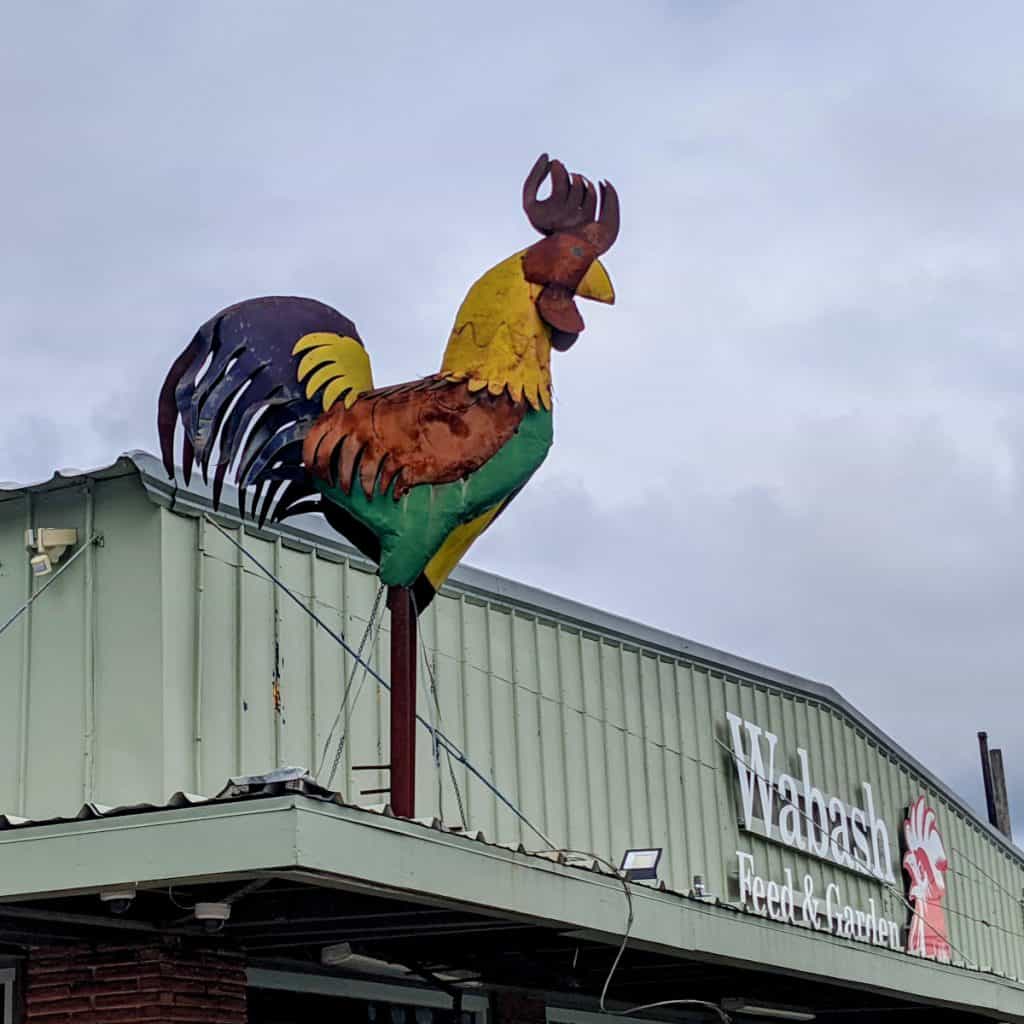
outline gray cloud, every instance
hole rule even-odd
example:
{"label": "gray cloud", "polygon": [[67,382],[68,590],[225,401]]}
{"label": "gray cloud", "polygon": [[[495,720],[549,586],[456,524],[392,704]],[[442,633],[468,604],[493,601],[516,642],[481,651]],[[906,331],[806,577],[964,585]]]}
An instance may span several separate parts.
{"label": "gray cloud", "polygon": [[[0,169],[5,204],[0,253],[0,341],[8,386],[0,416],[0,477],[40,478],[57,465],[101,463],[128,446],[154,447],[154,399],[166,365],[212,311],[243,296],[275,292],[316,295],[355,317],[382,383],[434,369],[455,308],[471,279],[532,237],[518,207],[518,184],[537,151],[549,149],[592,175],[614,179],[624,199],[624,231],[607,261],[621,298],[616,308],[587,310],[589,331],[556,365],[557,445],[548,465],[472,557],[479,564],[829,682],[977,802],[973,731],[984,726],[1011,752],[1022,738],[1016,680],[1024,443],[1019,404],[1024,368],[1018,337],[1024,155],[1018,45],[1024,14],[1015,4],[806,5],[722,3],[591,4],[586,10],[526,5],[514,18],[473,5],[377,4],[357,12],[323,3],[111,4],[11,6],[0,46],[0,125],[12,148]],[[1024,813],[1024,769],[1010,755],[1011,785]]]}

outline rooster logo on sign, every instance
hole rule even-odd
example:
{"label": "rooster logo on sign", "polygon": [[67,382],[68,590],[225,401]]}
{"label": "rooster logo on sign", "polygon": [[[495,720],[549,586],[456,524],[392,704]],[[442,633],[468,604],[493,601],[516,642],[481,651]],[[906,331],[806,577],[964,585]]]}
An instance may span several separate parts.
{"label": "rooster logo on sign", "polygon": [[945,873],[948,869],[948,860],[943,841],[937,826],[935,811],[928,805],[925,797],[921,796],[909,806],[903,829],[905,852],[902,863],[909,879],[907,893],[912,909],[907,946],[909,953],[948,963],[952,958],[943,903],[946,893]]}

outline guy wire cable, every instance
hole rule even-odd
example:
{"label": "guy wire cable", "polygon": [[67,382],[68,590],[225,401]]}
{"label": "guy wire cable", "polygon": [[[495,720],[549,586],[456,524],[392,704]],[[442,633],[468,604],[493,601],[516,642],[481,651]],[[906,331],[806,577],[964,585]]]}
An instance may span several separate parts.
{"label": "guy wire cable", "polygon": [[75,562],[80,555],[97,542],[100,534],[95,534],[69,557],[67,561],[54,572],[50,579],[33,594],[0,626],[0,636],[4,633],[60,576]]}
{"label": "guy wire cable", "polygon": [[[342,727],[341,734],[338,738],[338,748],[334,754],[334,760],[331,765],[331,773],[327,778],[327,786],[330,790],[334,777],[338,772],[338,766],[341,762],[341,757],[345,749],[345,741],[348,735],[348,727],[351,723],[351,718],[362,694],[362,689],[367,683],[367,671],[365,667],[359,676],[359,684],[355,688],[351,704],[348,709],[348,723]],[[377,646],[377,638],[380,634],[381,627],[384,623],[384,612],[383,607],[377,617],[377,623],[370,641],[370,648],[372,652]],[[359,663],[355,662],[352,672],[359,667]],[[347,692],[343,699],[343,703],[348,700]]]}
{"label": "guy wire cable", "polygon": [[[606,1009],[606,996],[615,972],[625,951],[634,921],[633,902],[628,880],[622,871],[603,858],[591,852],[559,848],[490,780],[473,764],[452,740],[417,713],[416,718],[430,733],[433,741],[444,746],[447,753],[454,757],[521,821],[544,842],[551,852],[561,855],[572,855],[588,857],[609,868],[622,885],[627,904],[627,920],[621,943],[603,986],[600,1001],[600,1010],[608,1015],[625,1017],[644,1010],[673,1005],[695,1007],[715,1013],[724,1024],[731,1024],[731,1018],[718,1005],[701,1000],[687,999],[665,1000],[616,1011]],[[390,692],[390,684],[355,651],[342,635],[331,628],[282,581],[207,513],[203,516],[237,549],[352,656],[363,665],[365,671]],[[244,529],[240,523],[239,530],[244,536]]]}
{"label": "guy wire cable", "polygon": [[[355,660],[343,691],[339,708],[325,742],[324,747],[319,764],[316,770],[316,777],[320,776],[324,768],[331,743],[344,711],[356,672],[362,666],[359,661]],[[358,647],[358,652],[361,656],[374,625],[383,588],[379,587]]]}
{"label": "guy wire cable", "polygon": [[[460,820],[463,830],[469,828],[460,787],[454,768],[451,751],[445,748],[449,773],[459,810]],[[441,725],[441,712],[437,694],[436,679],[424,645],[424,658],[431,681],[431,685],[437,710],[437,726]]]}
{"label": "guy wire cable", "polygon": [[[433,723],[435,728],[433,749],[438,781],[438,803],[440,815],[443,821],[443,786],[440,770],[440,746],[436,740],[437,730],[442,723],[442,717],[435,671],[427,647],[422,629],[416,629],[425,667],[430,681],[428,698],[432,696],[435,712]],[[452,762],[451,752],[446,749],[448,769],[459,810],[460,820],[463,829],[469,828],[461,793]],[[415,595],[410,591],[411,600],[418,620],[420,612],[415,599]]]}
{"label": "guy wire cable", "polygon": [[[359,645],[357,658],[353,663],[349,678],[342,695],[340,705],[325,743],[321,760],[316,772],[316,778],[320,778],[323,772],[331,742],[348,705],[349,696],[357,672],[362,666],[361,656],[370,637],[370,651],[374,648],[383,616],[380,606],[384,588],[380,584]],[[335,774],[343,751],[345,739],[345,729],[343,726],[328,782],[328,789]],[[362,688],[365,677],[364,669],[353,703],[354,707]]]}
{"label": "guy wire cable", "polygon": [[[375,669],[361,658],[344,637],[330,626],[301,600],[290,588],[226,530],[207,512],[203,516],[237,549],[247,558],[347,652],[361,663],[372,678],[390,692],[391,686]],[[417,712],[416,719],[433,737],[436,731],[437,740],[504,805],[552,850],[558,850],[557,846],[515,806],[507,796],[470,761],[458,745],[440,730],[434,730],[426,719]]]}

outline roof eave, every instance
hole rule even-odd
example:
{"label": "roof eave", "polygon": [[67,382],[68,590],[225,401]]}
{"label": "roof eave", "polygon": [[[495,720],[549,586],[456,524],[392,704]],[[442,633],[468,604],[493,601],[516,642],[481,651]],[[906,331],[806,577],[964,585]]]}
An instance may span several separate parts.
{"label": "roof eave", "polygon": [[[496,914],[583,934],[611,944],[620,941],[626,913],[620,881],[604,874],[572,868],[407,821],[293,794],[22,828],[0,833],[0,856],[6,868],[0,880],[0,902],[90,892],[131,881],[140,888],[279,872],[298,873],[319,885],[404,896],[413,900]],[[749,967],[750,963],[808,978],[843,978],[843,983],[935,1004],[982,1010],[1024,1024],[1024,986],[1015,982],[811,932],[638,885],[632,890],[636,919],[630,942],[652,951]]]}

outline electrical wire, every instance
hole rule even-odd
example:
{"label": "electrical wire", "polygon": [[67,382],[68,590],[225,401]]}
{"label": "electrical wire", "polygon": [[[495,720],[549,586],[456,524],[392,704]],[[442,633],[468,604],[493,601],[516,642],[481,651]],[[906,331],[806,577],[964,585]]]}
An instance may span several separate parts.
{"label": "electrical wire", "polygon": [[375,599],[359,644],[358,656],[354,661],[349,677],[344,689],[338,711],[334,719],[325,742],[319,765],[315,772],[318,779],[322,774],[334,734],[342,718],[356,673],[361,666],[361,657],[367,640],[373,627],[380,604],[383,587],[379,585]]}
{"label": "electrical wire", "polygon": [[[413,610],[413,628],[417,638],[418,653],[415,655],[413,668],[420,688],[427,701],[427,706],[430,710],[432,733],[432,743],[431,754],[435,769],[438,814],[441,821],[445,821],[444,806],[443,783],[441,771],[440,747],[437,738],[437,731],[440,721],[440,710],[435,683],[426,648],[422,629],[418,628],[420,612],[414,593],[410,588],[408,594]],[[430,681],[429,687],[422,675],[415,670],[421,653]]]}
{"label": "electrical wire", "polygon": [[34,602],[77,560],[80,555],[97,542],[99,535],[94,535],[69,557],[67,561],[54,572],[50,579],[34,593],[0,626],[0,636],[13,625],[22,614],[29,609]]}
{"label": "electrical wire", "polygon": [[179,909],[191,912],[195,910],[195,904],[188,905],[180,902],[175,896],[173,886],[168,886],[168,896],[171,903]]}
{"label": "electrical wire", "polygon": [[[359,646],[358,656],[353,665],[332,729],[325,743],[324,758],[317,772],[317,778],[321,777],[326,756],[333,733],[347,708],[349,693],[359,668],[363,668],[349,713],[354,713],[366,679],[366,664],[361,657],[368,637],[372,636],[369,646],[371,651],[375,649],[377,639],[383,620],[383,611],[380,606],[384,588],[380,586]],[[336,775],[343,754],[347,731],[347,726],[343,726],[339,738],[338,744],[326,784],[329,790]]]}
{"label": "electrical wire", "polygon": [[[452,740],[417,713],[415,718],[430,732],[433,743],[443,746],[448,756],[458,761],[548,847],[548,851],[565,856],[575,855],[591,859],[607,867],[622,884],[627,904],[627,919],[623,937],[602,989],[600,1001],[601,1011],[609,1015],[625,1017],[646,1010],[666,1006],[693,1006],[715,1013],[724,1024],[731,1024],[731,1019],[717,1004],[691,999],[666,1000],[615,1011],[606,1009],[606,998],[613,978],[627,946],[634,922],[633,902],[628,880],[623,872],[598,855],[587,851],[566,850],[558,847],[514,805],[510,799],[473,764]],[[330,627],[269,569],[206,513],[205,518],[237,549],[351,655],[364,665],[365,672],[390,691],[390,684],[354,651],[342,635]]]}
{"label": "electrical wire", "polygon": [[[692,1006],[716,1014],[723,1024],[731,1024],[731,1018],[715,1003],[693,999],[672,999],[643,1004],[616,1011],[607,1009],[606,1001],[611,982],[625,952],[634,922],[632,895],[624,873],[599,856],[588,851],[567,850],[558,847],[513,804],[498,787],[471,763],[459,747],[437,727],[417,713],[416,720],[427,729],[435,746],[442,746],[449,757],[458,761],[525,825],[543,841],[550,852],[587,857],[609,868],[622,884],[627,904],[627,919],[623,937],[602,989],[599,1005],[602,1012],[611,1016],[628,1016],[648,1010],[671,1006]],[[364,677],[368,674],[387,690],[391,688],[389,683],[345,640],[344,636],[331,628],[270,570],[206,513],[205,518],[234,546],[353,657],[364,666]],[[925,920],[926,925],[939,935],[967,962],[977,968],[977,962],[952,944],[947,936]],[[882,881],[883,885],[913,914],[915,909],[895,887]],[[741,756],[744,765],[755,777],[771,785],[772,781],[760,774]],[[797,806],[797,812],[815,828],[820,827],[813,818]],[[734,757],[736,753],[715,737],[715,741]]]}
{"label": "electrical wire", "polygon": [[[327,788],[330,788],[340,763],[347,734],[347,727],[342,733],[327,782]],[[365,663],[349,711],[349,718],[354,713],[359,701],[367,676]],[[383,610],[377,619],[370,647],[371,651],[376,647],[377,639],[383,620]]]}
{"label": "electrical wire", "polygon": [[[464,766],[468,772],[481,782],[511,813],[543,841],[550,850],[559,849],[547,836],[524,815],[500,789],[469,760],[459,746],[440,730],[435,730],[427,720],[417,712],[415,717],[450,753],[453,758]],[[342,634],[335,630],[310,608],[282,581],[244,546],[208,514],[204,513],[205,519],[270,580],[345,650],[355,658],[356,652]],[[363,662],[367,672],[377,683],[390,692],[391,686],[369,663]]]}
{"label": "electrical wire", "polygon": [[[457,658],[441,650],[436,650],[436,655],[460,665],[465,669],[477,672],[482,675],[514,687],[530,688],[521,681],[503,675],[489,668]],[[664,749],[709,771],[718,772],[720,769],[718,765],[711,764],[701,758],[664,744]],[[623,727],[613,726],[627,736],[631,736],[646,742],[646,736]],[[560,702],[536,690],[530,690],[540,699],[556,704]],[[610,724],[582,710],[583,717],[602,724]]]}
{"label": "electrical wire", "polygon": [[[599,1005],[602,1012],[608,1015],[624,1017],[648,1010],[671,1006],[689,1006],[712,1012],[725,1024],[730,1024],[731,1019],[718,1004],[696,999],[673,999],[638,1005],[622,1010],[609,1010],[606,1005],[609,988],[626,949],[635,920],[632,897],[628,880],[623,872],[598,855],[588,851],[569,850],[558,847],[518,809],[504,793],[468,760],[458,746],[437,727],[417,713],[416,718],[429,732],[436,749],[443,747],[448,758],[463,821],[465,817],[452,763],[453,759],[459,762],[475,777],[528,828],[544,842],[549,851],[566,856],[579,856],[588,858],[607,867],[622,884],[627,906],[627,918],[622,940],[602,988]],[[360,652],[354,651],[343,635],[332,629],[268,568],[207,514],[206,519],[235,547],[348,652],[364,668],[363,681],[368,674],[389,691],[391,685],[363,659]],[[426,658],[429,673],[433,680],[433,670]],[[436,698],[436,682],[434,692]]]}
{"label": "electrical wire", "polygon": [[[435,671],[425,641],[422,630],[417,630],[424,663],[430,680],[430,692],[428,696],[432,695],[436,713],[434,721],[436,738],[438,728],[442,723],[442,715]],[[450,752],[446,751],[447,764],[459,811],[461,825],[464,830],[468,828],[468,822],[460,789]],[[440,775],[440,749],[435,739],[433,750],[438,777],[438,800],[439,812],[443,821],[443,786]],[[420,613],[416,604],[415,595],[410,591],[411,599],[418,619]]]}
{"label": "electrical wire", "polygon": [[[1014,893],[1008,889],[986,871],[962,850],[952,845],[951,851],[966,861],[993,884],[997,888],[1006,894],[1015,904],[1020,905],[1024,896],[1024,893],[1019,895]],[[955,872],[963,877],[968,877],[959,872]]]}
{"label": "electrical wire", "polygon": [[614,976],[625,952],[635,921],[635,914],[630,880],[624,871],[602,857],[589,851],[562,848],[553,852],[565,857],[574,856],[591,860],[605,867],[621,883],[626,903],[627,913],[623,936],[600,993],[599,1004],[600,1012],[609,1016],[626,1017],[651,1009],[673,1006],[687,1006],[705,1010],[715,1014],[723,1024],[731,1024],[732,1019],[718,1004],[704,1000],[683,998],[662,1000],[633,1006],[620,1010],[612,1010],[607,1007],[607,996]]}
{"label": "electrical wire", "polygon": [[[441,771],[441,749],[436,737],[440,720],[439,716],[440,710],[435,691],[432,690],[433,680],[428,666],[428,675],[431,679],[430,685],[425,680],[421,674],[418,678],[418,684],[430,710],[431,724],[433,729],[432,740],[431,759],[434,765],[437,793],[438,814],[441,821],[445,821],[443,779]],[[426,665],[426,653],[420,635],[420,645]]]}
{"label": "electrical wire", "polygon": [[[627,917],[622,939],[601,991],[599,1005],[601,1012],[611,1016],[627,1017],[643,1011],[672,1006],[692,1006],[715,1014],[725,1024],[732,1020],[718,1004],[696,999],[671,999],[636,1005],[622,1010],[607,1009],[607,995],[628,943],[635,920],[633,901],[629,881],[624,872],[593,852],[559,848],[538,828],[488,779],[468,759],[451,739],[417,713],[416,719],[430,732],[438,771],[440,748],[445,749],[464,827],[466,823],[461,798],[452,763],[453,758],[458,761],[502,802],[515,816],[544,842],[551,852],[567,856],[582,856],[605,866],[621,882],[627,906]],[[380,586],[358,650],[354,650],[343,635],[330,627],[270,570],[209,515],[203,517],[306,613],[354,659],[353,669],[343,694],[342,701],[326,742],[318,773],[322,772],[331,740],[343,713],[358,668],[362,665],[363,671],[356,699],[368,674],[389,691],[390,686],[361,655],[372,626],[375,640],[384,616],[377,614],[384,588]],[[0,636],[90,547],[99,539],[95,534],[0,626]],[[428,667],[434,704],[439,716],[440,710],[434,674],[421,636],[425,663]],[[890,890],[913,914],[914,908],[895,887],[883,881],[881,885]],[[341,737],[328,785],[333,780],[344,744],[344,732]],[[975,962],[926,921],[928,925],[967,961],[977,966]],[[956,851],[1009,896],[1016,899],[969,858]],[[745,757],[739,755],[748,771],[758,779],[773,784],[747,763]],[[795,804],[798,813],[817,829],[821,826]],[[956,911],[952,911],[990,927],[990,922]],[[716,737],[716,741],[732,755],[737,755]],[[495,674],[476,666],[469,666],[490,675]],[[497,677],[514,686],[516,681]],[[170,890],[171,901],[180,906]]]}
{"label": "electrical wire", "polygon": [[[436,657],[446,659],[466,670],[477,672],[486,677],[511,686],[523,688],[544,701],[555,704],[560,704],[557,700],[532,688],[525,681],[506,676],[494,670],[464,659],[455,657],[440,649],[436,649],[432,652]],[[716,772],[721,770],[719,766],[708,762],[699,757],[665,744],[664,749],[669,753],[691,762],[707,771]],[[608,724],[624,735],[647,742],[647,737],[641,733],[603,721],[583,709],[582,717],[598,723]],[[236,563],[227,563],[208,552],[206,556],[234,567]],[[618,648],[625,649],[623,644],[617,644]]]}

